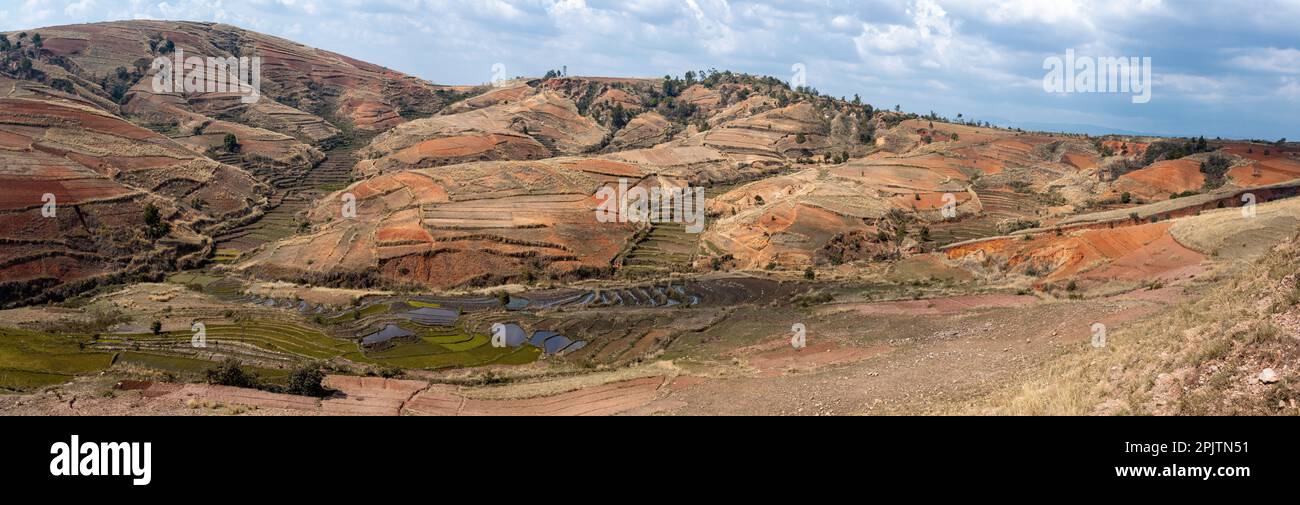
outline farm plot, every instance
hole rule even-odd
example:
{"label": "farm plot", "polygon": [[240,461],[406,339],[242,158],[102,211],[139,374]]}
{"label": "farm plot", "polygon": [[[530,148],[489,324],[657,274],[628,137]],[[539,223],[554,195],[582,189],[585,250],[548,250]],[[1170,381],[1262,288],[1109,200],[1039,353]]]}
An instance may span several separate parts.
{"label": "farm plot", "polygon": [[27,391],[50,385],[66,382],[78,375],[96,372],[108,368],[112,363],[114,354],[88,350],[86,339],[74,336],[51,335],[23,330],[0,328],[0,390]]}
{"label": "farm plot", "polygon": [[[207,341],[208,345],[233,344],[248,344],[276,355],[292,359],[309,359],[328,360],[337,358],[356,350],[354,343],[329,337],[321,332],[290,324],[267,321],[256,321],[235,325],[212,325],[207,327]],[[101,345],[149,345],[161,349],[173,348],[178,350],[192,348],[193,332],[168,332],[157,335],[148,334],[115,336],[99,340]]]}

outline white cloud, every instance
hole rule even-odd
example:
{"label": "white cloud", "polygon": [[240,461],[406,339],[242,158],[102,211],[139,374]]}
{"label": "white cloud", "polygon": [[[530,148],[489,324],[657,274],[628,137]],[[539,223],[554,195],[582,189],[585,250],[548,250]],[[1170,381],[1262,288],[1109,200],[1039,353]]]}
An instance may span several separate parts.
{"label": "white cloud", "polygon": [[[1234,114],[1274,117],[1295,116],[1300,74],[1300,58],[1293,21],[1300,16],[1300,0],[1257,0],[1250,9],[1214,0],[1187,0],[1174,4],[1159,0],[653,0],[187,0],[9,0],[0,7],[0,30],[14,30],[68,23],[137,18],[218,21],[281,36],[450,84],[486,82],[492,63],[506,63],[511,75],[532,75],[567,64],[574,73],[613,75],[658,76],[708,68],[767,74],[786,80],[792,63],[806,63],[811,86],[837,96],[858,94],[871,103],[974,116],[1041,112],[1030,120],[1057,120],[1065,103],[1090,117],[1114,119],[1132,111],[1095,110],[1108,104],[1084,96],[1062,100],[1041,91],[1042,59],[1071,47],[1084,56],[1155,56],[1158,101],[1184,107],[1186,101],[1233,106]],[[1186,114],[1213,114],[1204,106]],[[1206,122],[1219,122],[1220,116],[1202,116]],[[1158,114],[1157,104],[1142,113]],[[1268,97],[1267,105],[1251,97]]]}
{"label": "white cloud", "polygon": [[1284,48],[1269,47],[1265,48],[1252,48],[1229,50],[1228,54],[1236,54],[1229,60],[1229,64],[1242,69],[1260,72],[1296,74],[1300,73],[1300,49],[1292,48]]}

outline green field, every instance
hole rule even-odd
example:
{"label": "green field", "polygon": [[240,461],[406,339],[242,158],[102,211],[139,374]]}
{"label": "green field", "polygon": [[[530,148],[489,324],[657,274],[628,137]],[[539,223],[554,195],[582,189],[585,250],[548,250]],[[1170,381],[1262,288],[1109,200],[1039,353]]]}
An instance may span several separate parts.
{"label": "green field", "polygon": [[[107,335],[94,340],[84,335],[54,335],[24,330],[0,329],[0,390],[29,391],[66,382],[80,375],[98,372],[117,365],[169,372],[195,378],[216,364],[212,361],[179,355],[190,346],[193,333],[186,331],[157,334]],[[487,335],[469,333],[459,328],[426,328],[411,324],[404,325],[417,334],[415,342],[403,343],[381,352],[363,353],[356,342],[332,337],[321,331],[296,324],[257,320],[239,324],[214,324],[207,327],[207,343],[244,343],[296,360],[330,360],[342,358],[358,363],[413,369],[433,369],[501,365],[520,365],[535,362],[542,352],[530,346],[519,348],[493,348]],[[287,371],[267,368],[248,367],[264,379],[273,383],[285,379]],[[115,352],[96,348],[106,344],[129,349],[135,344],[149,347]],[[373,313],[387,311],[388,305],[378,305],[366,308]],[[170,354],[171,347],[179,352]]]}
{"label": "green field", "polygon": [[[214,366],[214,362],[205,360],[185,357],[126,351],[119,353],[115,364],[136,366],[153,370],[189,375],[201,375]],[[248,371],[254,372],[262,379],[273,384],[277,384],[286,381],[289,371],[285,370],[257,367],[243,367]]]}
{"label": "green field", "polygon": [[[237,342],[248,343],[266,350],[295,357],[324,360],[337,358],[355,350],[357,346],[351,342],[330,337],[318,331],[291,324],[266,321],[253,321],[237,325],[211,325],[207,327],[207,342]],[[193,336],[192,332],[170,332],[159,335],[145,334],[114,336],[101,340],[110,343],[163,343],[189,345]]]}
{"label": "green field", "polygon": [[350,310],[331,318],[325,319],[324,323],[332,325],[344,324],[371,316],[387,313],[391,310],[391,305],[384,303],[380,303],[353,310]]}
{"label": "green field", "polygon": [[422,329],[407,326],[408,330],[414,331],[418,337],[415,342],[400,344],[390,349],[370,354],[366,358],[378,363],[405,368],[428,369],[493,365],[520,365],[534,362],[541,353],[538,349],[526,346],[520,349],[508,348],[495,348],[490,345],[490,337],[486,335],[470,334],[456,328],[446,328],[434,330]]}
{"label": "green field", "polygon": [[96,372],[106,369],[112,364],[113,353],[92,351],[87,345],[87,339],[71,336],[55,336],[30,331],[0,328],[0,390],[27,391],[49,385],[63,383],[78,375]]}

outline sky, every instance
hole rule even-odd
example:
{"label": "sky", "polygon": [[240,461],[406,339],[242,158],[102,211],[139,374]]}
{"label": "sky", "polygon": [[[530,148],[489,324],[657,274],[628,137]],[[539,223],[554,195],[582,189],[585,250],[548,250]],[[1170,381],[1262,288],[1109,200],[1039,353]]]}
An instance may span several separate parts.
{"label": "sky", "polygon": [[[129,19],[193,20],[227,23],[355,57],[442,84],[482,84],[494,79],[493,66],[503,65],[508,76],[538,76],[567,65],[570,75],[655,77],[713,68],[806,81],[807,85],[832,96],[858,96],[874,106],[972,119],[1004,125],[1094,132],[1098,130],[1232,138],[1300,138],[1300,0],[1002,0],[293,0],[0,0],[0,30],[30,29],[54,25]],[[1043,88],[1048,58],[1065,58],[1067,51],[1084,58],[1151,58],[1151,101],[1135,104],[1132,93],[1056,93]]]}

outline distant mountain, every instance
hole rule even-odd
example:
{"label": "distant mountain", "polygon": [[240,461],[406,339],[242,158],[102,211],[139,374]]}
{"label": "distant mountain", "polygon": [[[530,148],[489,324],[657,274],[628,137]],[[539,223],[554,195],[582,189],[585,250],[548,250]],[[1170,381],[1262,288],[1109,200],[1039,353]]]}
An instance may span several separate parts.
{"label": "distant mountain", "polygon": [[1110,135],[1118,135],[1148,137],[1163,137],[1180,136],[1166,133],[1143,132],[1090,124],[1023,121],[1016,121],[999,118],[986,118],[992,125],[1008,128],[1019,128],[1025,130],[1034,131],[1085,134],[1095,136]]}

